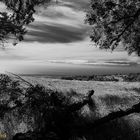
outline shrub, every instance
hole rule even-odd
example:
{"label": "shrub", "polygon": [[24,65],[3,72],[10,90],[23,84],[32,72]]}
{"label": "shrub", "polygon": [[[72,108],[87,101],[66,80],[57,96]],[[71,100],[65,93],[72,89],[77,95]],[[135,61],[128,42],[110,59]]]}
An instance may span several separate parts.
{"label": "shrub", "polygon": [[[58,140],[67,140],[70,136],[71,131],[76,117],[77,120],[78,116],[78,112],[83,106],[89,102],[89,97],[85,98],[81,101],[75,103],[71,102],[71,100],[72,96],[76,96],[77,93],[73,90],[69,91],[68,96],[61,92],[50,90],[52,89],[47,89],[43,86],[38,84],[36,85],[32,85],[32,84],[25,81],[24,79],[20,78],[18,80],[14,80],[8,76],[6,75],[0,75],[0,94],[3,98],[3,101],[1,97],[1,101],[0,103],[1,111],[1,117],[4,116],[7,111],[11,111],[15,109],[17,109],[18,110],[20,115],[24,115],[27,114],[27,116],[34,116],[35,124],[35,128],[33,132],[28,132],[25,134],[18,134],[12,138],[15,140],[19,139],[23,136],[23,139],[28,139],[26,138],[37,140],[41,138],[41,139]],[[25,82],[28,83],[28,87],[24,88],[20,85],[20,80],[24,80],[21,82]]]}

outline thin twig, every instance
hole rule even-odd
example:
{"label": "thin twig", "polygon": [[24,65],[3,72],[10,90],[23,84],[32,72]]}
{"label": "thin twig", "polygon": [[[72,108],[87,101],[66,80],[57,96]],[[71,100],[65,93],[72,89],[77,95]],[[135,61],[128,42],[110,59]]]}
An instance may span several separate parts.
{"label": "thin twig", "polygon": [[33,87],[35,86],[20,76],[16,74],[9,72],[7,73],[11,73],[9,74],[13,75],[18,79],[19,79],[25,83],[32,87]]}

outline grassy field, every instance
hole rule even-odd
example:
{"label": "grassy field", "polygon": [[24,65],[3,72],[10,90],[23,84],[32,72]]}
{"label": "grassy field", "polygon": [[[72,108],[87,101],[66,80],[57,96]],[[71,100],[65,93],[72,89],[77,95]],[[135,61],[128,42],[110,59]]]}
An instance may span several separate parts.
{"label": "grassy field", "polygon": [[75,94],[75,90],[77,95],[78,92],[78,96],[73,96],[74,101],[79,100],[79,96],[80,97],[86,96],[89,90],[93,89],[95,92],[94,96],[92,98],[95,104],[93,107],[85,106],[82,111],[82,114],[90,119],[92,119],[98,117],[104,116],[113,111],[119,110],[120,109],[124,109],[124,110],[139,102],[140,96],[139,90],[140,84],[140,82],[110,82],[90,81],[84,81],[72,80],[52,79],[47,78],[31,77],[26,77],[24,76],[25,79],[30,82],[36,84],[40,84],[48,88],[55,90],[61,91],[66,94]]}
{"label": "grassy field", "polygon": [[69,80],[53,79],[45,78],[27,77],[23,77],[32,83],[38,83],[45,86],[46,87],[50,87],[48,88],[55,89],[65,91],[69,91],[71,89],[75,90],[79,93],[84,94],[88,92],[89,90],[94,89],[95,91],[95,95],[99,96],[100,95],[104,95],[108,94],[115,95],[122,95],[126,94],[129,95],[133,94],[134,95],[138,95],[137,92],[134,91],[135,88],[139,88],[140,86],[140,82],[110,82],[92,81],[87,81]]}
{"label": "grassy field", "polygon": [[[77,124],[81,126],[87,126],[92,123],[96,120],[105,116],[112,112],[116,111],[125,110],[132,107],[135,104],[139,103],[140,99],[140,82],[122,82],[92,81],[65,80],[59,79],[53,79],[41,77],[21,76],[26,81],[21,80],[19,85],[16,86],[24,89],[23,92],[26,91],[27,95],[32,95],[32,99],[36,99],[35,101],[41,100],[40,104],[37,107],[35,113],[33,117],[37,116],[36,112],[43,103],[47,103],[49,101],[47,100],[44,102],[44,97],[50,97],[48,96],[44,96],[43,92],[44,93],[50,95],[52,90],[55,94],[57,93],[66,95],[66,97],[71,101],[67,103],[71,105],[71,102],[77,102],[82,101],[85,96],[87,97],[89,91],[93,89],[95,93],[92,97],[92,101],[88,104],[85,105],[77,111],[79,117],[75,117],[72,124]],[[79,129],[74,129],[76,130],[71,129],[71,134],[72,140],[94,140],[92,139],[99,140],[108,140],[113,139],[117,140],[119,139],[124,140],[122,139],[133,140],[134,136],[139,140],[140,138],[140,113],[132,113],[132,114],[110,121],[94,129],[89,130],[85,129],[85,131],[79,134]],[[23,112],[24,115],[21,116],[18,111],[14,110],[11,114],[5,113],[4,118],[1,122],[3,126],[3,129],[0,129],[7,132],[9,136],[15,134],[15,131],[19,133],[20,132],[25,132],[31,129],[34,125],[34,120],[33,123],[30,119],[30,115]],[[34,85],[38,84],[42,85],[46,87],[46,89],[43,86],[43,91],[42,88],[34,88],[37,86],[30,86],[30,90],[25,90],[26,84],[29,83]],[[13,93],[11,90],[13,91],[13,85],[12,81],[11,81],[7,88],[12,97]],[[19,79],[13,76],[11,80],[19,80]],[[3,91],[5,91],[5,87],[2,87]],[[1,78],[1,87],[3,82]],[[15,87],[15,91],[18,89]],[[51,90],[46,90],[47,89],[53,89]],[[28,84],[27,89],[28,89],[29,85]],[[19,121],[19,116],[21,117]],[[26,118],[24,121],[24,116]],[[32,87],[34,87],[33,89],[32,91]],[[48,93],[44,91],[48,91]],[[29,118],[29,122],[27,121]],[[8,124],[4,122],[8,122]],[[5,93],[4,96],[5,98]]]}
{"label": "grassy field", "polygon": [[[50,79],[44,78],[28,77],[23,77],[27,80],[33,83],[38,83],[54,90],[59,90],[66,94],[73,94],[73,98],[79,100],[80,95],[82,97],[87,95],[88,91],[92,89],[95,90],[95,94],[92,98],[93,102],[92,106],[87,105],[82,108],[80,112],[83,119],[80,123],[80,124],[94,121],[94,120],[102,117],[105,116],[114,111],[120,110],[125,110],[133,106],[133,105],[138,103],[140,99],[140,82],[112,82],[90,81],[82,81],[72,80]],[[78,139],[85,140],[90,140],[95,139],[100,140],[105,139],[103,140],[116,139],[122,139],[120,140],[126,139],[133,140],[134,138],[139,139],[140,139],[140,114],[138,113],[134,113],[129,115],[113,121],[104,125],[98,129],[96,131],[94,136],[93,132],[89,132],[89,133],[81,136],[83,137]]]}

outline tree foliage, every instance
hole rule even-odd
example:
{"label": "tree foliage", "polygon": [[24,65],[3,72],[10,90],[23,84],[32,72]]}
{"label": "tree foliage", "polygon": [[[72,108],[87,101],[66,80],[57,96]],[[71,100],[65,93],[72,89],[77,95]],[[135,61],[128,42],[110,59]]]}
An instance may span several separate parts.
{"label": "tree foliage", "polygon": [[100,46],[101,49],[109,49],[113,50],[121,43],[128,52],[130,54],[134,52],[139,56],[140,56],[140,1],[138,0],[91,0],[91,4],[89,9],[87,13],[87,17],[86,22],[87,22],[91,25],[93,29],[91,34],[91,38],[96,44]]}
{"label": "tree foliage", "polygon": [[22,41],[23,39],[23,37],[27,31],[26,32],[25,26],[34,21],[33,15],[35,12],[35,6],[39,5],[40,4],[47,3],[51,0],[0,0],[0,2],[6,3],[5,4],[6,6],[9,11],[5,12],[0,12],[0,41],[3,43],[8,40],[7,39],[11,38],[14,39],[18,41]]}

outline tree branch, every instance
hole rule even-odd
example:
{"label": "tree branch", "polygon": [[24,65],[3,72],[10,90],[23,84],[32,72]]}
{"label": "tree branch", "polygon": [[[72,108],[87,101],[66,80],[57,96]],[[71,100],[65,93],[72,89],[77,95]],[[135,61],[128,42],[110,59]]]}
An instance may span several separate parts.
{"label": "tree branch", "polygon": [[108,123],[113,120],[126,116],[133,113],[139,113],[140,111],[140,101],[138,104],[134,105],[130,108],[126,110],[121,110],[121,109],[118,111],[109,113],[107,116],[101,118],[96,120],[92,123],[91,123],[84,125],[81,126],[80,124],[73,126],[74,130],[73,128],[74,132],[78,132],[82,133],[83,131],[83,134],[86,130],[93,131],[93,129],[95,129],[101,126],[106,123]]}
{"label": "tree branch", "polygon": [[131,20],[132,21],[128,23],[128,24],[120,34],[112,40],[110,42],[111,45],[115,40],[117,43],[120,38],[131,25],[136,21],[140,14],[140,8],[139,8],[136,13],[132,16],[134,18]]}
{"label": "tree branch", "polygon": [[33,87],[35,86],[20,76],[16,74],[9,72],[7,72],[13,75],[18,79],[22,81],[32,87]]}

